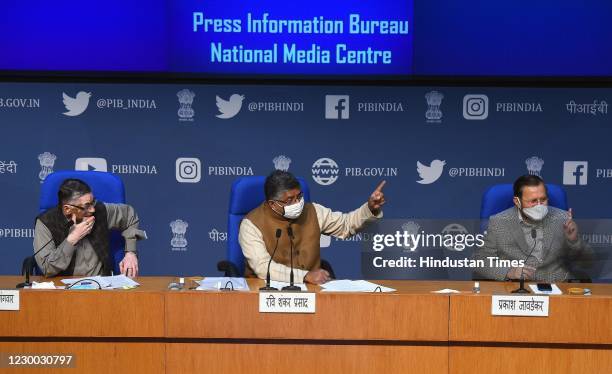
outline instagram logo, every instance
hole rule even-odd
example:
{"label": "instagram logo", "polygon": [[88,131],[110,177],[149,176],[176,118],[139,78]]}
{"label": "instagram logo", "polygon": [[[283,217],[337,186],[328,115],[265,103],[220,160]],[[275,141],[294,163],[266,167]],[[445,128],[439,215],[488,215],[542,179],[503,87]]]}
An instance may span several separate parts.
{"label": "instagram logo", "polygon": [[176,161],[176,180],[180,183],[198,183],[201,179],[201,161],[197,158],[178,158]]}
{"label": "instagram logo", "polygon": [[488,117],[488,113],[489,101],[487,96],[482,94],[470,94],[464,96],[463,101],[463,115],[465,119],[470,120],[483,120]]}

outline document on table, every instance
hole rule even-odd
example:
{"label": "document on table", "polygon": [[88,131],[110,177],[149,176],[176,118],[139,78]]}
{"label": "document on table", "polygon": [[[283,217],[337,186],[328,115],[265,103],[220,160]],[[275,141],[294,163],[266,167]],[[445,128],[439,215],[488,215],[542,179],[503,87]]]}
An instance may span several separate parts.
{"label": "document on table", "polygon": [[363,280],[333,280],[326,283],[320,285],[323,291],[328,292],[393,292],[397,290],[387,287]]}
{"label": "document on table", "polygon": [[443,289],[435,291],[430,291],[433,293],[445,294],[456,293],[460,293],[460,291],[452,289],[444,288],[446,289]]}
{"label": "document on table", "polygon": [[134,288],[139,286],[141,285],[132,279],[122,274],[106,277],[105,278],[109,280],[110,284],[110,288],[114,289],[123,288],[129,289],[130,288]]}
{"label": "document on table", "polygon": [[223,288],[227,288],[232,289],[236,291],[248,291],[250,290],[245,278],[235,277],[205,277],[203,280],[195,282],[199,285],[195,290],[220,290]]}
{"label": "document on table", "polygon": [[80,278],[66,279],[62,279],[61,282],[69,286],[77,282],[82,281],[81,284],[88,282],[93,283],[96,289],[97,287],[96,281],[100,285],[101,289],[109,289],[130,288],[134,288],[140,285],[139,283],[128,277],[122,274],[118,275],[112,276],[97,276]]}
{"label": "document on table", "polygon": [[70,286],[78,282],[81,284],[85,283],[88,284],[92,282],[96,289],[99,283],[101,289],[105,289],[110,287],[110,281],[105,279],[110,277],[96,276],[90,277],[76,278],[66,279],[62,279],[61,282],[68,286]]}

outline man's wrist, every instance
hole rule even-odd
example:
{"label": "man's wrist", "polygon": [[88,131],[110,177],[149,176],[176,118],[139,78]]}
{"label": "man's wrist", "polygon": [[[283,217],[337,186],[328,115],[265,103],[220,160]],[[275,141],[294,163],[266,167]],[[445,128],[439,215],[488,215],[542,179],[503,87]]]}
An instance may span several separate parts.
{"label": "man's wrist", "polygon": [[79,240],[74,238],[69,235],[66,239],[67,242],[72,246],[76,246],[76,244],[77,244]]}

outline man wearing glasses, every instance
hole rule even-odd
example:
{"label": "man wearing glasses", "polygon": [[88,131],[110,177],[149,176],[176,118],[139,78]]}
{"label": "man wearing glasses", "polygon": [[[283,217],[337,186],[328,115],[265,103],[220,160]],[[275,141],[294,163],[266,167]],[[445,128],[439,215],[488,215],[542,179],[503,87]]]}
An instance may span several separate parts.
{"label": "man wearing glasses", "polygon": [[571,207],[567,212],[557,208],[548,206],[548,197],[545,183],[540,177],[533,175],[523,175],[516,180],[513,186],[513,201],[515,206],[490,217],[483,247],[475,250],[474,258],[482,260],[489,266],[489,258],[494,257],[505,260],[524,261],[524,266],[490,266],[474,269],[475,277],[499,280],[520,279],[522,275],[527,280],[534,280],[552,283],[573,278],[566,262],[580,258],[586,259],[591,256],[591,248],[579,237],[577,225],[573,219]]}
{"label": "man wearing glasses", "polygon": [[90,187],[79,179],[67,179],[61,184],[58,194],[58,205],[37,216],[33,244],[37,264],[46,277],[60,275],[67,276],[74,275],[83,276],[110,275],[113,268],[113,260],[110,251],[110,229],[120,229],[125,240],[125,255],[120,264],[120,273],[134,277],[138,275],[138,262],[135,241],[146,238],[144,232],[138,229],[138,217],[131,206],[124,204],[109,204],[96,201]]}
{"label": "man wearing glasses", "polygon": [[[342,238],[346,238],[353,235],[369,220],[382,217],[381,207],[386,202],[382,191],[385,181],[381,182],[366,202],[359,208],[349,213],[335,212],[316,203],[305,203],[299,182],[291,173],[278,170],[267,176],[264,187],[266,200],[258,207],[247,214],[240,225],[239,240],[244,255],[247,261],[245,275],[266,279],[267,267],[277,243],[276,233],[279,228],[282,234],[278,239],[278,247],[270,267],[271,280],[290,282],[291,252],[293,251],[294,275],[297,282],[303,281],[314,284],[321,284],[330,280],[330,274],[325,270],[320,268],[320,235],[324,234]],[[291,227],[293,238],[289,237],[287,227]]]}

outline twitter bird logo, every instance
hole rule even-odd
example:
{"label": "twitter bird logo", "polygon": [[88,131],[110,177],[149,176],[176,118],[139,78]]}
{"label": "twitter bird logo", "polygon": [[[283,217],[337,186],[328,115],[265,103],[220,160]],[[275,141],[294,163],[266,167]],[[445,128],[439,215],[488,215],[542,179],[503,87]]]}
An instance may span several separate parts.
{"label": "twitter bird logo", "polygon": [[65,93],[63,93],[63,103],[65,107],[68,111],[62,114],[69,116],[77,116],[83,113],[87,109],[91,95],[91,93],[81,91],[77,93],[75,98],[70,97]]}
{"label": "twitter bird logo", "polygon": [[439,179],[443,171],[443,168],[445,164],[445,161],[438,160],[436,159],[431,162],[430,166],[424,165],[417,160],[417,171],[421,180],[416,182],[422,184],[429,184],[433,183]]}
{"label": "twitter bird logo", "polygon": [[220,113],[221,114],[216,115],[217,118],[226,119],[232,118],[238,114],[241,109],[243,100],[246,96],[237,94],[232,94],[228,101],[223,99],[216,95],[216,104]]}

